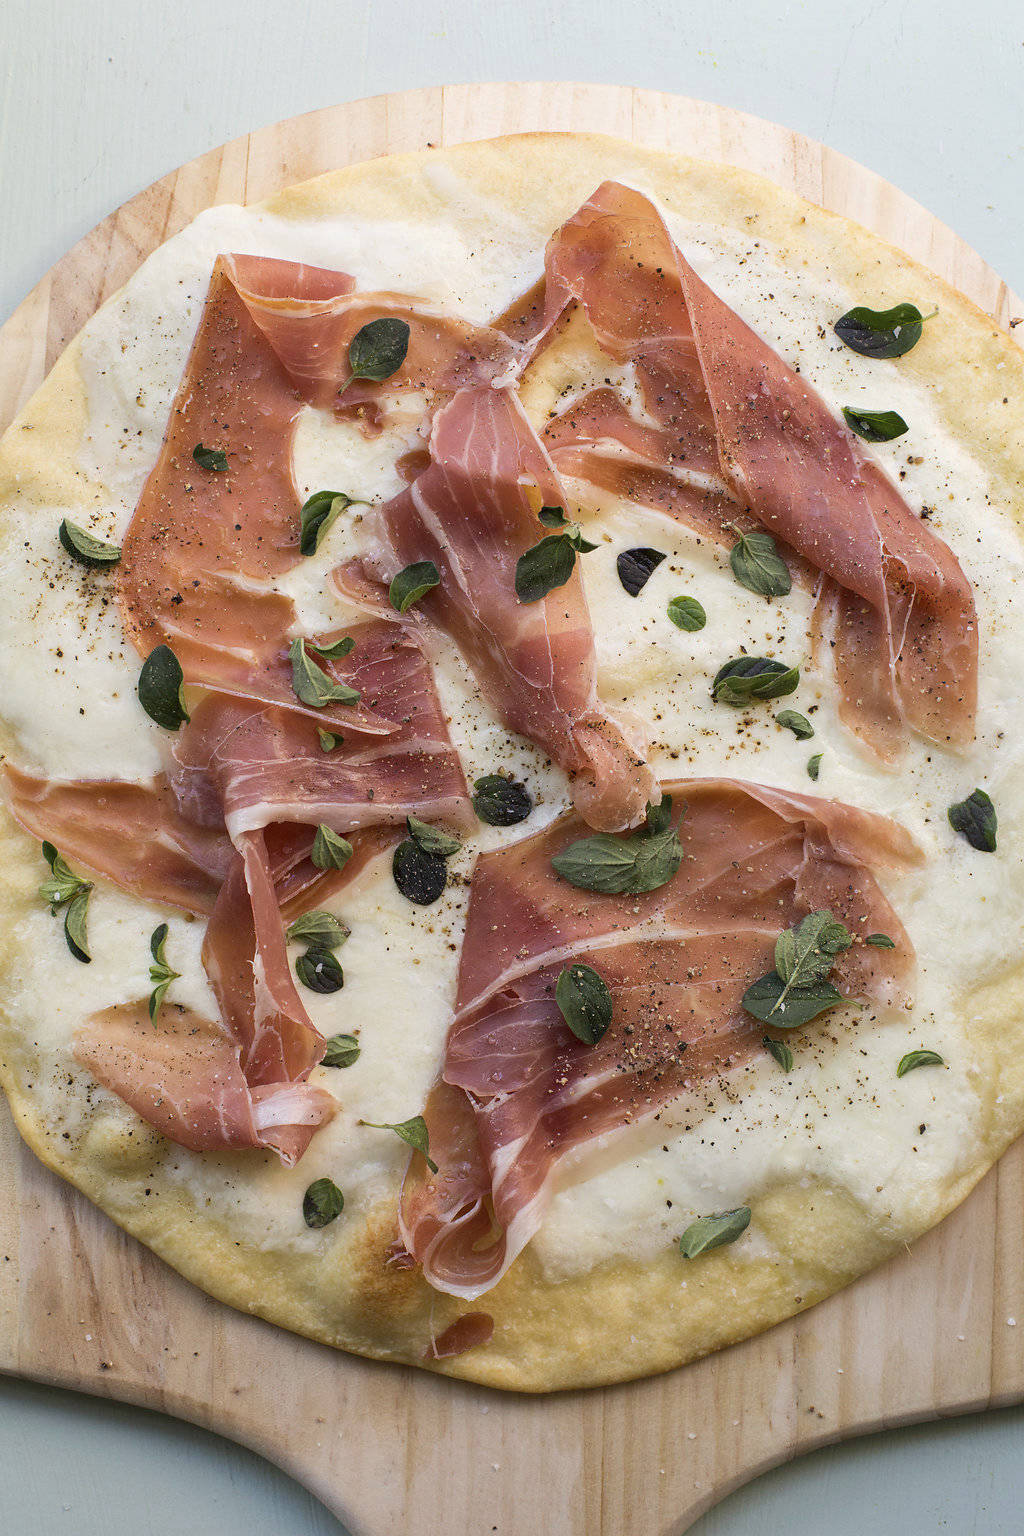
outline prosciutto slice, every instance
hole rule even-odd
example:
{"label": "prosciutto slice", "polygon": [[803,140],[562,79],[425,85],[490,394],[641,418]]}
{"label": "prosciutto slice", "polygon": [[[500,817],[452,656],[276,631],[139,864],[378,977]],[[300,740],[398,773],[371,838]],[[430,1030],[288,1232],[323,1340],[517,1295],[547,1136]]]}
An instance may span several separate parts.
{"label": "prosciutto slice", "polygon": [[547,435],[555,461],[565,472],[583,475],[660,507],[705,531],[719,530],[742,507],[820,573],[815,619],[815,647],[832,650],[844,722],[885,761],[898,758],[910,728],[941,745],[963,746],[973,739],[977,681],[977,625],[972,590],[951,550],[909,508],[897,489],[812,388],[700,279],[678,250],[656,209],[641,193],[609,181],[555,234],[547,251],[544,295],[514,318],[517,338],[537,347],[569,304],[581,304],[602,346],[616,359],[633,361],[642,404],[640,415],[610,389],[594,391],[553,422]]}
{"label": "prosciutto slice", "polygon": [[598,698],[593,634],[578,564],[569,580],[536,603],[522,604],[515,594],[516,561],[544,535],[536,514],[541,504],[565,506],[565,494],[550,461],[512,391],[480,387],[461,391],[436,415],[430,445],[431,465],[381,511],[395,570],[422,559],[436,563],[441,583],[420,602],[421,611],[456,641],[504,725],[536,743],[569,773],[576,808],[592,826],[613,831],[638,821],[652,792],[653,777],[640,751]]}
{"label": "prosciutto slice", "polygon": [[[880,951],[857,942],[835,965],[835,983],[846,995],[886,1007],[902,1000],[914,957],[909,939],[872,873],[874,866],[904,870],[922,858],[904,829],[884,818],[838,803],[726,779],[704,779],[664,786],[688,806],[679,833],[685,855],[676,875],[656,892],[625,898],[578,891],[555,875],[550,859],[585,830],[573,816],[513,847],[480,856],[474,875],[454,1013],[441,1077],[425,1108],[437,1176],[415,1158],[402,1194],[401,1238],[435,1288],[473,1298],[495,1284],[539,1227],[561,1158],[586,1143],[618,1137],[679,1097],[699,1112],[716,1082],[741,1068],[757,1048],[765,1027],[744,1013],[740,999],[752,980],[771,969],[775,936],[810,911],[828,907],[856,936],[883,930],[896,941],[895,951]],[[595,968],[613,993],[613,1022],[597,1046],[581,1044],[564,1025],[553,994],[561,969],[577,961]]]}
{"label": "prosciutto slice", "polygon": [[293,1164],[305,1150],[316,1129],[336,1113],[337,1102],[323,1089],[304,1083],[280,1082],[264,1088],[250,1086],[240,1064],[238,1042],[220,1025],[185,1007],[165,1003],[156,1029],[148,1017],[146,1000],[111,1007],[93,1016],[77,1031],[75,1059],[168,1139],[197,1152],[263,1147],[275,1150],[285,1164]]}
{"label": "prosciutto slice", "polygon": [[[220,1023],[163,1010],[158,1043],[140,1028],[138,1008],[105,1011],[89,1020],[79,1043],[80,1059],[164,1133],[193,1147],[273,1146],[286,1161],[299,1156],[335,1101],[306,1082],[325,1045],[299,997],[287,958],[283,918],[306,909],[400,836],[406,815],[471,821],[468,793],[425,658],[407,625],[375,619],[353,627],[351,654],[331,659],[307,645],[309,665],[358,690],[359,702],[315,708],[295,697],[288,648],[297,623],[293,603],[275,584],[298,560],[299,499],[289,469],[295,421],[304,399],[264,333],[283,346],[289,323],[302,311],[298,350],[329,346],[338,301],[356,298],[344,274],[255,258],[220,258],[161,452],[128,530],[116,579],[128,630],[141,655],[162,641],[175,649],[188,682],[207,690],[174,742],[174,767],[149,785],[43,783],[13,769],[7,773],[17,815],[66,854],[136,894],[210,916],[202,956],[220,1007]],[[315,829],[322,822],[352,840],[353,854],[342,871],[321,871],[311,860]],[[192,456],[197,443],[227,452],[227,471],[204,469]],[[325,726],[339,738],[326,753],[317,734]],[[259,285],[264,305],[259,326],[252,317]],[[243,269],[249,286],[241,297],[235,281]]]}
{"label": "prosciutto slice", "polygon": [[[525,354],[502,330],[469,323],[423,300],[401,293],[358,291],[348,275],[282,261],[237,254],[225,259],[225,267],[239,296],[304,399],[322,407],[336,405],[344,412],[377,398],[382,390],[429,389],[452,392],[466,386],[491,382],[517,369]],[[348,348],[355,333],[369,321],[396,317],[410,326],[408,350],[403,366],[380,385],[357,379],[346,386],[341,404],[336,393],[349,377]]]}

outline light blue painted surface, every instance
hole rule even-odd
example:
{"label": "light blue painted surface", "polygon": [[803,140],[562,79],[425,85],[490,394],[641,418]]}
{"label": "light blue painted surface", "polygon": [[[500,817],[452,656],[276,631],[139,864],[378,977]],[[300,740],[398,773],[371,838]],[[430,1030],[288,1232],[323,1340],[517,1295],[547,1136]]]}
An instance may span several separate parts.
{"label": "light blue painted surface", "polygon": [[[447,81],[571,78],[639,85],[727,103],[826,141],[904,188],[972,243],[1019,292],[1024,288],[1024,10],[1019,0],[675,0],[259,0],[0,0],[0,315],[6,315],[56,258],[109,211],[173,166],[254,127],[344,99]],[[343,1530],[306,1492],[260,1459],[212,1435],[152,1414],[0,1378],[0,1532],[39,1536],[336,1536]],[[1019,1536],[1024,1529],[1024,1409],[881,1435],[805,1458],[743,1489],[693,1529],[696,1536]]]}

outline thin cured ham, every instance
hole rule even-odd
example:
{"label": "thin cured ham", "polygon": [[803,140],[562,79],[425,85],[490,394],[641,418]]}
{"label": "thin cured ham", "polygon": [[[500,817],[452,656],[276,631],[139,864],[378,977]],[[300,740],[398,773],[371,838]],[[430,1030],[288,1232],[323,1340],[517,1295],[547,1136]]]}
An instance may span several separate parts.
{"label": "thin cured ham", "polygon": [[276,822],[324,824],[345,835],[357,828],[402,820],[410,814],[468,822],[468,792],[458,757],[453,750],[428,663],[414,635],[401,623],[373,620],[347,629],[354,646],[349,655],[330,663],[332,677],[360,691],[362,703],[340,746],[326,754],[310,721],[292,711],[256,705],[250,699],[208,693],[175,747],[177,766],[172,779],[181,805],[197,820],[223,820],[233,838]]}
{"label": "thin cured ham", "polygon": [[[838,960],[833,978],[843,994],[886,1006],[901,1002],[914,957],[910,941],[871,871],[878,866],[904,871],[922,857],[907,833],[887,819],[842,804],[722,778],[665,786],[688,806],[679,831],[684,857],[676,875],[656,892],[625,898],[575,890],[554,873],[550,859],[585,830],[573,817],[515,846],[479,858],[474,876],[455,1009],[442,1072],[425,1110],[437,1176],[415,1159],[403,1192],[400,1235],[435,1288],[474,1298],[494,1285],[539,1227],[560,1159],[586,1142],[621,1134],[681,1096],[698,1106],[709,1080],[735,1072],[749,1060],[765,1029],[742,1010],[741,997],[751,981],[770,969],[776,934],[813,910],[827,908],[857,936],[880,930],[895,939],[894,951],[877,950],[858,943]],[[555,981],[570,963],[586,963],[600,974],[613,994],[613,1023],[596,1046],[584,1045],[567,1029],[554,999]]]}
{"label": "thin cured ham", "polygon": [[421,611],[455,640],[503,723],[541,747],[569,773],[574,803],[590,825],[607,830],[622,829],[640,819],[654,780],[640,752],[598,698],[593,632],[577,564],[569,580],[536,603],[522,604],[515,593],[516,562],[544,533],[536,515],[541,505],[565,506],[565,494],[551,463],[512,391],[478,387],[460,392],[436,415],[430,444],[431,464],[381,514],[395,570],[422,559],[434,561],[442,581],[420,604]]}
{"label": "thin cured ham", "polygon": [[[298,995],[286,952],[283,914],[303,911],[398,837],[407,815],[470,821],[468,792],[425,658],[407,625],[375,619],[352,628],[349,654],[332,658],[310,643],[307,663],[357,692],[357,701],[318,708],[296,697],[289,648],[297,620],[292,600],[274,585],[298,560],[299,499],[291,474],[292,437],[303,397],[250,313],[258,277],[269,309],[305,312],[302,346],[310,349],[334,302],[353,290],[345,275],[259,258],[220,259],[163,444],[124,541],[116,578],[128,632],[143,656],[161,641],[175,650],[188,682],[206,690],[174,742],[174,766],[150,784],[44,783],[11,769],[7,778],[17,816],[66,854],[138,895],[210,916],[202,956],[221,1010],[219,1024],[174,1010],[158,1044],[141,1032],[135,1005],[96,1014],[81,1033],[79,1058],[164,1133],[193,1147],[270,1146],[292,1161],[333,1108],[331,1096],[305,1083],[325,1046]],[[311,858],[316,828],[323,823],[352,840],[353,854],[343,870],[320,871]],[[227,453],[227,470],[204,468],[192,455],[198,443]],[[319,740],[323,726],[336,735],[327,752]],[[235,284],[240,269],[249,283],[244,301]],[[279,345],[285,333],[261,315]]]}
{"label": "thin cured ham", "polygon": [[886,761],[898,758],[909,728],[942,745],[963,746],[973,738],[977,680],[977,625],[972,590],[951,550],[909,508],[901,495],[802,376],[795,372],[701,280],[679,252],[655,207],[638,191],[606,182],[559,231],[548,246],[544,294],[510,326],[523,343],[539,344],[568,305],[581,304],[603,348],[635,368],[642,412],[607,388],[571,403],[547,434],[558,466],[653,504],[708,532],[746,510],[821,575],[815,617],[815,647],[832,650],[844,721]]}
{"label": "thin cured ham", "polygon": [[295,1162],[305,1150],[316,1129],[336,1113],[337,1103],[326,1090],[305,1083],[283,1082],[263,1088],[250,1086],[240,1064],[238,1042],[220,1025],[184,1007],[166,1003],[155,1028],[144,1001],[114,1006],[92,1016],[77,1032],[74,1056],[102,1083],[168,1139],[197,1152],[271,1147],[287,1165]]}
{"label": "thin cured ham", "polygon": [[[356,332],[366,323],[383,317],[402,320],[411,328],[405,362],[382,386],[390,392],[396,389],[455,391],[466,386],[492,382],[517,370],[524,352],[501,330],[464,321],[426,301],[401,293],[357,291],[350,276],[288,262],[237,254],[225,259],[225,268],[254,321],[282,363],[294,385],[308,402],[324,407],[338,404],[338,390],[349,379],[348,348]],[[347,411],[379,396],[381,385],[358,378],[346,386],[341,408]]]}

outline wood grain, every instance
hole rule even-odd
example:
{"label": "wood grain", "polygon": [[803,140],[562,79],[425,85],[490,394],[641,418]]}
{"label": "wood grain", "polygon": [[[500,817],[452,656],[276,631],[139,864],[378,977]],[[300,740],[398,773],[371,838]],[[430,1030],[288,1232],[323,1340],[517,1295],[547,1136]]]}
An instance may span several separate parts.
{"label": "wood grain", "polygon": [[[873,1428],[1024,1399],[1024,1145],[1011,1150],[958,1212],[902,1256],[801,1317],[717,1356],[653,1381],[541,1399],[512,1396],[344,1356],[224,1308],[198,1292],[41,1167],[19,1141],[5,1106],[0,1109],[0,1370],[167,1410],[238,1439],[300,1478],[359,1536],[415,1531],[420,1536],[501,1532],[503,1536],[647,1536],[684,1531],[704,1510],[753,1474],[814,1446]],[[459,86],[389,95],[305,115],[239,139],[178,169],[113,213],[54,267],[0,331],[0,429],[9,421],[80,326],[156,246],[213,202],[256,200],[291,182],[375,155],[530,129],[598,130],[747,167],[870,227],[943,275],[1004,324],[1023,307],[976,254],[917,204],[873,173],[785,129],[720,107],[646,91],[566,83]]]}

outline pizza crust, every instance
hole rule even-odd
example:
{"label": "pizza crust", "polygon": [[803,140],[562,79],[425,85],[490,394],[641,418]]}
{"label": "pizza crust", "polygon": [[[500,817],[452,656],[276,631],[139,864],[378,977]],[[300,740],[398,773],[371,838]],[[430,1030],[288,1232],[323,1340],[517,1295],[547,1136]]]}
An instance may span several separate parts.
{"label": "pizza crust", "polygon": [[[957,1206],[1024,1126],[1024,963],[1015,955],[970,996],[964,1034],[978,1106],[977,1139],[957,1176],[940,1181],[900,1221],[886,1225],[836,1185],[803,1179],[783,1182],[753,1202],[753,1226],[765,1240],[753,1255],[738,1244],[688,1264],[672,1247],[646,1263],[611,1260],[575,1277],[552,1282],[529,1250],[481,1304],[496,1320],[493,1342],[428,1368],[496,1387],[535,1391],[601,1384],[661,1372],[755,1333],[821,1300],[917,1237]],[[528,135],[375,161],[329,174],[271,198],[266,209],[285,219],[345,214],[427,228],[458,186],[473,185],[496,206],[523,210],[523,261],[536,260],[545,236],[606,176],[642,184],[669,210],[771,241],[793,268],[828,269],[863,302],[881,307],[899,297],[943,313],[899,367],[923,382],[943,379],[940,407],[949,431],[988,471],[995,493],[1020,527],[1024,505],[1024,424],[1018,403],[1024,382],[1023,356],[993,321],[946,284],[872,234],[749,173],[679,158],[599,136]],[[192,1194],[180,1174],[181,1155],[105,1091],[90,1089],[78,1072],[62,1126],[45,1114],[40,1076],[51,1070],[44,1051],[18,1025],[22,973],[36,963],[25,930],[38,907],[39,847],[4,815],[0,838],[4,883],[0,896],[0,1073],[21,1134],[38,1156],[191,1281],[228,1304],[331,1345],[373,1357],[425,1365],[424,1350],[466,1306],[427,1287],[418,1271],[389,1268],[384,1258],[395,1231],[396,1192],[304,1249],[240,1245],[228,1219]],[[84,523],[102,490],[77,468],[89,411],[75,340],[0,443],[0,507],[16,495],[44,507],[59,504]],[[239,1178],[273,1160],[254,1152],[206,1160]],[[465,233],[478,236],[483,254],[489,237],[483,203],[466,206]]]}

